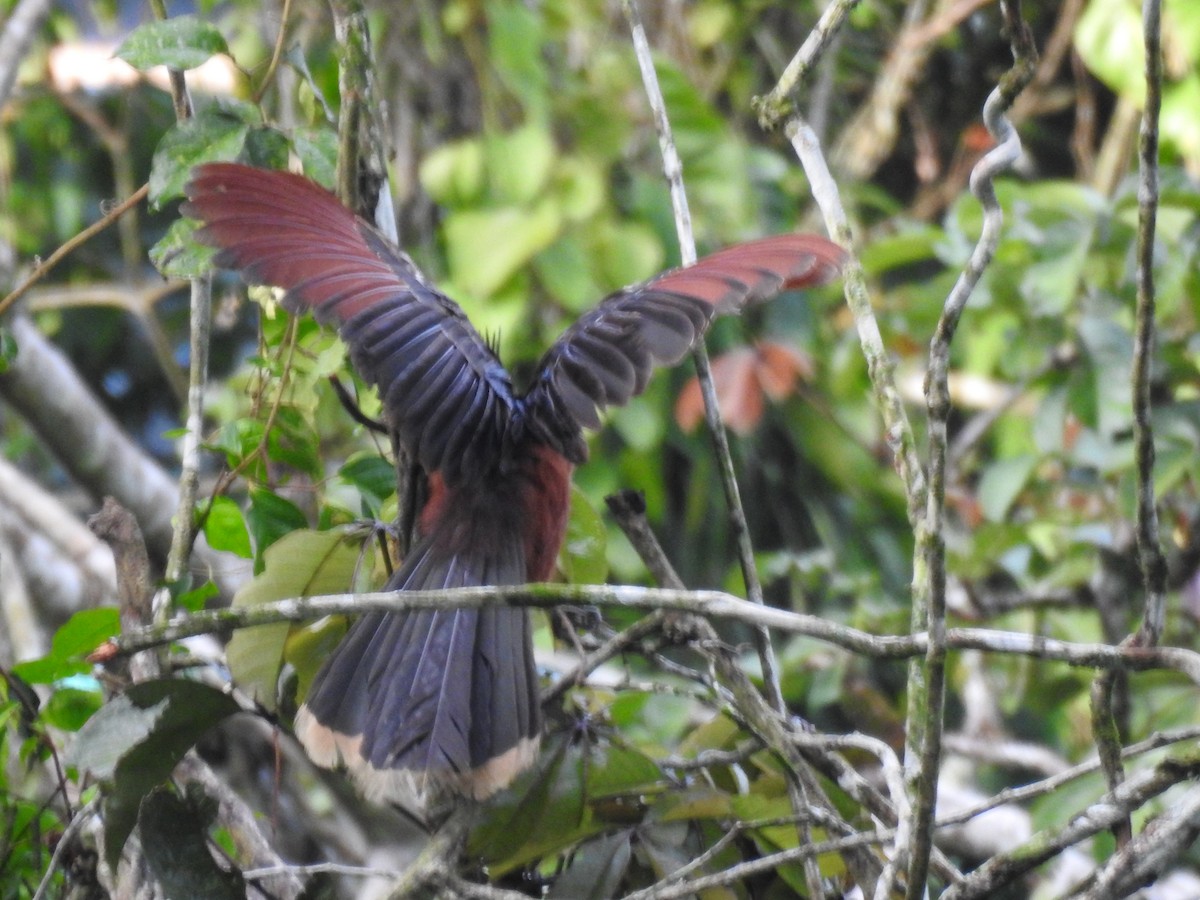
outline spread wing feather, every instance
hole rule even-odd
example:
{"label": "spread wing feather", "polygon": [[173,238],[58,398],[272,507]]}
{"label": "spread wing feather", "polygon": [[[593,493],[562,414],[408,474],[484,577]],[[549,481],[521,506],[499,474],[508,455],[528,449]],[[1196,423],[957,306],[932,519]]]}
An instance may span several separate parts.
{"label": "spread wing feather", "polygon": [[[486,450],[499,446],[514,403],[509,375],[455,303],[432,287],[408,258],[328,192],[299,175],[217,162],[197,168],[187,190],[186,214],[204,222],[199,238],[219,248],[216,264],[241,271],[248,281],[282,287],[289,308],[311,310],[318,320],[337,327],[360,374],[379,389],[386,418],[427,471],[440,471],[450,484],[470,473],[485,471],[495,460]],[[450,407],[457,415],[434,415]]]}
{"label": "spread wing feather", "polygon": [[676,364],[700,338],[715,315],[740,311],[748,304],[765,300],[783,290],[802,288],[824,283],[837,275],[845,254],[835,244],[814,235],[791,234],[768,238],[727,248],[686,267],[668,272],[638,286],[616,292],[572,325],[542,358],[538,378],[528,396],[528,410],[539,428],[566,448],[572,461],[581,461],[585,452],[578,430],[599,427],[599,413],[607,406],[623,404],[644,389],[654,366]]}

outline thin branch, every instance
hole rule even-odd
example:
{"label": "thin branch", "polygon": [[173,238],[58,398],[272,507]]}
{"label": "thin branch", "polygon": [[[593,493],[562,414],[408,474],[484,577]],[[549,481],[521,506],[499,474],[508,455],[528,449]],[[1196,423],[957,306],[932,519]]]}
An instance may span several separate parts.
{"label": "thin branch", "polygon": [[1137,545],[1146,589],[1145,610],[1137,640],[1152,645],[1160,641],[1164,625],[1167,568],[1161,545],[1155,498],[1153,471],[1155,455],[1151,396],[1151,368],[1154,354],[1155,288],[1153,267],[1157,209],[1159,194],[1158,161],[1158,134],[1162,87],[1161,0],[1143,0],[1143,26],[1145,45],[1146,102],[1141,125],[1139,152],[1140,176],[1138,191],[1137,287],[1133,382],[1134,428],[1137,468]]}
{"label": "thin branch", "polygon": [[19,66],[33,42],[35,36],[53,5],[52,0],[20,0],[5,20],[0,38],[0,109],[5,106],[15,83]]}
{"label": "thin branch", "polygon": [[[725,619],[816,639],[869,658],[899,660],[926,654],[928,646],[927,634],[876,635],[815,616],[769,607],[756,607],[729,593],[711,590],[683,591],[622,585],[577,585],[548,583],[498,587],[476,587],[439,590],[325,595],[281,600],[252,607],[207,610],[174,619],[168,623],[124,633],[101,646],[93,656],[99,661],[197,635],[281,622],[301,622],[326,616],[448,607],[469,608],[512,606],[547,608],[564,605],[594,605],[613,609],[676,610],[714,619]],[[969,649],[1062,662],[1075,667],[1127,668],[1133,671],[1174,670],[1200,686],[1200,653],[1180,647],[1142,647],[1065,641],[1037,635],[980,628],[947,628],[945,644],[951,650]]]}
{"label": "thin branch", "polygon": [[70,253],[115,222],[124,213],[144,200],[148,194],[148,183],[128,198],[108,211],[102,218],[67,241],[36,267],[25,280],[0,301],[0,316],[14,303],[47,274]]}
{"label": "thin branch", "polygon": [[1200,834],[1200,789],[1194,787],[1181,798],[1173,802],[1124,847],[1107,861],[1097,874],[1093,885],[1087,892],[1080,895],[1081,900],[1112,900],[1129,896],[1161,875],[1169,866],[1178,864],[1181,855],[1187,852]]}
{"label": "thin branch", "polygon": [[99,798],[95,798],[75,812],[63,832],[58,838],[53,855],[31,900],[44,900],[48,895],[54,874],[63,862],[63,858],[75,845],[75,839],[86,821],[98,813],[100,802]]}
{"label": "thin branch", "polygon": [[[892,151],[899,133],[900,112],[911,97],[913,86],[925,68],[925,64],[933,49],[932,43],[914,43],[908,35],[923,29],[930,0],[911,0],[906,7],[902,28],[876,78],[869,98],[861,106],[835,143],[831,156],[839,170],[854,179],[868,180]],[[939,0],[939,8],[947,7],[949,0]]]}
{"label": "thin branch", "polygon": [[759,118],[759,126],[765,130],[773,130],[781,121],[797,112],[790,96],[808,76],[840,30],[847,16],[861,0],[835,0],[827,5],[817,23],[779,77],[775,87],[767,94],[753,99],[752,106]]}
{"label": "thin branch", "polygon": [[852,250],[853,235],[836,183],[830,173],[817,137],[805,121],[797,115],[786,124],[785,132],[807,175],[814,199],[822,211],[828,231],[834,240],[849,253],[842,272],[846,301],[855,321],[875,400],[883,420],[884,435],[905,490],[909,522],[915,525],[923,515],[926,502],[926,483],[914,436],[894,374],[894,366],[886,348],[874,313],[861,264]]}
{"label": "thin branch", "polygon": [[[211,274],[191,278],[189,334],[189,373],[184,434],[182,444],[178,502],[173,522],[173,536],[165,571],[167,584],[178,582],[184,574],[195,537],[194,514],[199,482],[200,456],[212,321],[212,301]],[[177,120],[181,122],[192,117],[193,109],[183,71],[168,67],[172,98]],[[169,589],[163,589],[155,599],[156,617],[161,621],[166,621],[171,603]],[[166,20],[168,16],[164,0],[150,0],[156,19]]]}
{"label": "thin branch", "polygon": [[1059,830],[1042,830],[1017,848],[991,858],[957,885],[952,886],[942,895],[942,900],[968,900],[990,896],[1071,846],[1108,828],[1164,791],[1183,781],[1200,777],[1200,756],[1193,754],[1165,760],[1149,771],[1135,775],[1117,789],[1106,794]]}
{"label": "thin branch", "polygon": [[[671,126],[646,35],[635,0],[623,0],[623,9],[629,25],[644,87],[657,129],[665,176],[668,182],[683,265],[688,265],[696,261],[696,249],[680,159],[673,139]],[[695,349],[694,358],[704,403],[706,422],[714,447],[748,598],[752,602],[762,606],[764,599],[726,432],[721,416],[705,345],[701,341]],[[762,668],[764,687],[772,706],[780,713],[786,710],[781,688],[778,666],[768,631],[760,630],[755,633],[756,645]]]}
{"label": "thin branch", "polygon": [[[962,824],[999,806],[1020,803],[1050,794],[1072,781],[1100,770],[1101,762],[1097,757],[1033,783],[1003,790],[975,806],[938,818],[936,827],[941,828]],[[1128,759],[1161,749],[1170,745],[1200,738],[1200,725],[1158,732],[1140,742],[1129,745],[1122,750],[1122,757]]]}
{"label": "thin branch", "polygon": [[1015,164],[1021,155],[1021,141],[1004,114],[1036,70],[1036,55],[1031,34],[1022,19],[1019,0],[1002,0],[1001,6],[1011,37],[1015,65],[985,102],[984,122],[998,145],[974,166],[970,187],[984,209],[983,230],[967,264],[946,301],[931,344],[926,382],[929,442],[929,489],[926,515],[917,533],[917,557],[914,562],[914,591],[920,599],[913,605],[925,608],[929,638],[923,673],[910,672],[906,743],[908,751],[919,760],[908,857],[907,900],[919,900],[925,893],[940,764],[945,684],[945,651],[946,580],[944,527],[948,429],[950,411],[949,374],[951,344],[965,305],[998,248],[1004,215],[994,192],[993,177]]}
{"label": "thin branch", "polygon": [[279,30],[273,50],[271,59],[259,85],[253,94],[255,103],[260,103],[269,88],[282,56],[292,4],[292,0],[283,0],[283,5],[281,13]]}

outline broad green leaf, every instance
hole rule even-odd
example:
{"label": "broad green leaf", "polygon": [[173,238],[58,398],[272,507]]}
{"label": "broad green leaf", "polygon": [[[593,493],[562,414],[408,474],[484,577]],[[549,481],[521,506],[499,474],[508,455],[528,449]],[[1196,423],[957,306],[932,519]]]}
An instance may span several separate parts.
{"label": "broad green leaf", "polygon": [[632,831],[624,829],[611,834],[585,843],[573,854],[568,868],[555,881],[547,897],[568,900],[606,900],[619,894],[619,887],[632,857],[631,843]]}
{"label": "broad green leaf", "polygon": [[546,126],[533,122],[506,134],[491,136],[485,143],[485,154],[490,192],[493,200],[500,204],[526,205],[534,200],[548,180],[556,155],[554,141]]}
{"label": "broad green leaf", "polygon": [[660,271],[665,263],[663,247],[656,234],[646,226],[635,222],[607,222],[594,233],[589,252],[598,266],[597,279],[603,284],[615,289],[643,281]]}
{"label": "broad green leaf", "polygon": [[229,497],[219,496],[214,498],[204,524],[205,537],[214,549],[233,553],[243,558],[250,558],[252,554],[249,535],[241,507]]}
{"label": "broad green leaf", "polygon": [[998,522],[1004,519],[1016,498],[1025,487],[1038,461],[1038,456],[1027,454],[991,463],[984,471],[978,487],[979,501],[983,513],[988,519]]}
{"label": "broad green leaf", "polygon": [[204,162],[236,160],[242,152],[250,127],[243,118],[217,107],[209,107],[201,113],[175,125],[163,136],[152,159],[149,180],[149,197],[152,208],[157,209],[165,202],[181,196],[195,166]]}
{"label": "broad green leaf", "polygon": [[494,877],[572,844],[602,829],[590,816],[584,800],[583,762],[580,748],[558,737],[548,742],[533,770],[520,778],[513,788],[492,801],[493,814],[470,836],[469,852],[482,855]]}
{"label": "broad green leaf", "polygon": [[285,535],[308,526],[308,519],[302,510],[289,500],[270,490],[260,488],[250,490],[250,506],[246,519],[254,544],[256,557],[261,559],[265,550]]}
{"label": "broad green leaf", "polygon": [[271,460],[293,467],[316,480],[323,476],[323,464],[320,457],[319,440],[309,417],[316,405],[316,398],[310,394],[311,407],[306,410],[291,404],[282,404],[276,409],[273,427],[267,436],[268,454]]}
{"label": "broad green leaf", "polygon": [[125,843],[136,822],[142,797],[164,781],[187,751],[211,727],[239,710],[236,701],[224,693],[197,682],[182,680],[159,680],[134,684],[88,719],[68,753],[68,762],[111,784],[104,801],[105,845],[109,864],[115,869]]}
{"label": "broad green leaf", "polygon": [[138,822],[143,854],[166,897],[193,900],[240,900],[247,896],[245,883],[238,870],[229,871],[217,864],[208,846],[208,829],[215,816],[217,802],[203,794],[203,789],[193,782],[186,798],[180,798],[171,788],[160,788],[149,793],[140,804]]}
{"label": "broad green leaf", "polygon": [[210,579],[205,581],[197,587],[178,594],[175,598],[175,605],[190,612],[197,612],[205,608],[208,600],[220,595],[220,591],[214,581]]}
{"label": "broad green leaf", "polygon": [[444,226],[450,270],[455,284],[481,298],[492,296],[515,274],[555,240],[561,227],[561,215],[554,203],[543,201],[532,209],[508,208],[458,211],[448,216]]}
{"label": "broad green leaf", "polygon": [[579,238],[568,233],[537,255],[533,262],[538,277],[553,297],[572,312],[581,313],[592,307],[605,295],[591,274],[591,267],[587,252]]}
{"label": "broad green leaf", "polygon": [[663,776],[657,764],[645,754],[631,748],[609,745],[594,747],[588,761],[586,776],[587,793],[589,801],[613,795],[645,792],[661,788]]}
{"label": "broad green leaf", "polygon": [[203,275],[211,269],[216,249],[199,243],[193,237],[200,224],[193,219],[181,218],[173,221],[166,233],[149,251],[150,259],[161,274],[169,278],[188,278]]}
{"label": "broad green leaf", "polygon": [[396,492],[396,472],[392,463],[375,453],[367,453],[348,460],[339,471],[339,477],[357,489],[362,497],[363,515],[377,516],[380,508],[385,500]]}
{"label": "broad green leaf", "polygon": [[104,699],[98,681],[92,689],[58,686],[42,708],[42,717],[47,724],[65,731],[76,732],[101,708]]}
{"label": "broad green leaf", "polygon": [[264,125],[250,128],[247,134],[244,149],[244,159],[248,164],[269,169],[284,169],[288,163],[290,143],[287,137],[274,127]]}
{"label": "broad green leaf", "polygon": [[183,70],[198,67],[214,55],[229,52],[225,40],[216,27],[193,16],[178,16],[170,19],[148,23],[134,29],[114,54],[143,72],[159,64]]}
{"label": "broad green leaf", "polygon": [[91,664],[86,661],[86,657],[104,642],[120,632],[119,610],[111,607],[78,611],[54,633],[50,651],[45,657],[17,664],[12,669],[21,679],[30,684],[47,684],[73,675],[91,672]]}
{"label": "broad green leaf", "polygon": [[475,138],[443,144],[430,152],[422,161],[419,168],[419,178],[422,186],[436,202],[449,207],[469,206],[475,203],[482,197],[484,185],[484,152],[482,143]]}
{"label": "broad green leaf", "polygon": [[[359,549],[365,533],[336,529],[325,531],[295,530],[281,538],[264,551],[264,570],[236,593],[233,607],[252,606],[288,598],[345,592],[354,589],[354,577],[360,561]],[[237,630],[227,647],[226,658],[235,681],[269,709],[275,706],[277,681],[290,626],[287,622]]]}
{"label": "broad green leaf", "polygon": [[554,169],[552,189],[560,199],[564,216],[570,222],[582,222],[597,214],[603,206],[607,196],[607,187],[604,167],[600,162],[590,157],[578,156],[561,157]]}
{"label": "broad green leaf", "polygon": [[297,677],[296,690],[297,698],[306,696],[312,682],[323,663],[335,649],[347,632],[348,624],[345,616],[329,616],[312,623],[308,623],[293,627],[287,637],[284,648],[284,658],[294,669]]}
{"label": "broad green leaf", "polygon": [[485,5],[488,22],[489,51],[488,58],[507,88],[522,101],[530,118],[543,119],[549,105],[548,88],[548,69],[542,62],[545,33],[541,10],[510,0],[500,0]]}
{"label": "broad green leaf", "polygon": [[305,175],[330,190],[334,189],[336,176],[337,140],[336,132],[328,128],[297,128],[292,136],[292,145],[302,164]]}
{"label": "broad green leaf", "polygon": [[607,527],[599,512],[594,508],[582,490],[572,484],[570,508],[566,536],[559,555],[559,564],[569,582],[577,584],[602,584],[607,576]]}

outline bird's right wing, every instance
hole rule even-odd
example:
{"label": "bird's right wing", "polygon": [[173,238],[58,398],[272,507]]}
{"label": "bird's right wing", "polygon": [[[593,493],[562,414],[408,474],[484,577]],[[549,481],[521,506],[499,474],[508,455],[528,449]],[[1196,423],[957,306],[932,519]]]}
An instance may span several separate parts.
{"label": "bird's right wing", "polygon": [[713,316],[740,311],[748,304],[763,301],[784,290],[803,288],[825,283],[838,275],[845,254],[836,244],[816,235],[786,234],[735,245],[705,257],[689,266],[669,271],[639,285],[612,294],[565,331],[541,360],[537,380],[526,398],[533,421],[576,463],[586,454],[580,429],[600,427],[599,413],[607,406],[622,404],[643,391],[655,366],[675,364],[700,340]]}
{"label": "bird's right wing", "polygon": [[492,465],[513,407],[512,383],[499,361],[456,304],[431,286],[408,257],[326,191],[302,176],[230,163],[199,165],[187,187],[184,214],[204,222],[198,239],[220,248],[215,264],[240,271],[249,282],[284,287],[289,308],[311,310],[319,321],[336,325],[360,374],[378,388],[386,419],[426,471],[441,471],[448,484]]}

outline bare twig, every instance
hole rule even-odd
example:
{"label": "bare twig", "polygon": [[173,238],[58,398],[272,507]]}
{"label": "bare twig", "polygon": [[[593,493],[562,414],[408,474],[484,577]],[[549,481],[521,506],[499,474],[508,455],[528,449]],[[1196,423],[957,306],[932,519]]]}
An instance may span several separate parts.
{"label": "bare twig", "polygon": [[1182,798],[1173,802],[1140,833],[1108,860],[1097,874],[1094,884],[1087,892],[1080,895],[1081,900],[1112,900],[1129,896],[1156,878],[1170,866],[1177,863],[1181,854],[1185,853],[1200,835],[1200,789],[1194,786]]}
{"label": "bare twig", "polygon": [[4,107],[15,83],[19,67],[37,32],[53,4],[48,0],[20,0],[5,20],[0,37],[0,108]]}
{"label": "bare twig", "polygon": [[1137,544],[1146,590],[1145,609],[1137,640],[1152,645],[1160,640],[1164,626],[1167,567],[1161,546],[1153,477],[1155,452],[1150,391],[1151,373],[1154,352],[1155,286],[1153,269],[1158,195],[1158,123],[1161,106],[1162,75],[1161,20],[1160,0],[1143,0],[1143,26],[1145,45],[1146,104],[1142,119],[1139,150],[1140,176],[1138,192],[1137,299],[1133,378],[1134,432],[1138,475]]}
{"label": "bare twig", "polygon": [[[212,299],[211,276],[206,274],[191,279],[189,335],[189,372],[185,424],[182,444],[178,502],[173,523],[173,534],[164,577],[168,583],[178,582],[184,573],[195,536],[194,514],[199,481],[200,452],[204,412],[204,398],[208,373]],[[193,110],[183,70],[168,68],[172,98],[177,120],[181,122],[192,117]],[[166,621],[171,603],[169,590],[163,589],[155,599],[156,615],[160,621]],[[168,18],[164,0],[151,0],[151,6],[157,19],[164,20]]]}
{"label": "bare twig", "polygon": [[[869,658],[898,660],[926,654],[928,646],[927,634],[876,635],[818,617],[765,606],[754,606],[733,595],[713,590],[684,591],[619,585],[531,584],[517,586],[460,588],[440,590],[326,595],[281,600],[253,607],[206,610],[116,637],[96,651],[101,660],[197,635],[286,621],[299,622],[330,615],[450,607],[522,606],[548,608],[563,605],[593,605],[612,608],[677,610],[712,619],[726,619],[820,640]],[[1032,634],[979,628],[947,628],[945,641],[947,649],[970,649],[1060,662],[1084,668],[1127,668],[1132,671],[1173,670],[1200,685],[1200,653],[1180,647],[1142,647],[1065,641]]]}
{"label": "bare twig", "polygon": [[[625,0],[623,8],[629,24],[647,98],[654,117],[663,159],[664,174],[668,182],[683,265],[696,261],[696,251],[680,158],[676,149],[665,104],[636,2]],[[702,342],[697,345],[694,355],[699,382],[704,399],[706,422],[712,439],[738,550],[739,558],[749,600],[760,605],[764,602],[761,586],[725,429],[722,421],[705,346]],[[762,667],[765,691],[773,707],[781,713],[785,710],[777,664],[769,633],[762,629],[756,633],[756,644]]]}
{"label": "bare twig", "polygon": [[754,98],[752,104],[759,117],[759,126],[765,130],[772,130],[782,121],[797,112],[789,97],[806,78],[841,28],[847,16],[861,0],[835,0],[827,5],[817,23],[780,76],[774,88],[766,95]]}
{"label": "bare twig", "polygon": [[926,502],[926,483],[914,436],[894,374],[894,366],[886,348],[874,313],[861,264],[852,251],[853,237],[846,213],[816,136],[804,120],[797,116],[787,122],[784,130],[808,177],[813,196],[822,211],[828,231],[836,242],[848,251],[848,260],[842,271],[846,300],[854,319],[876,402],[884,422],[884,436],[905,489],[909,522],[915,525],[923,515]]}
{"label": "bare twig", "polygon": [[[1126,643],[1153,646],[1159,642],[1164,625],[1167,563],[1161,546],[1154,485],[1155,452],[1150,387],[1154,347],[1155,293],[1153,264],[1158,195],[1158,118],[1161,105],[1162,67],[1161,34],[1161,10],[1159,0],[1144,0],[1143,9],[1147,95],[1140,136],[1140,175],[1138,198],[1137,291],[1133,370],[1132,375],[1133,423],[1137,477],[1136,541],[1145,592],[1144,613],[1138,632],[1126,639]],[[1098,673],[1091,690],[1093,731],[1109,790],[1116,790],[1125,779],[1121,759],[1121,735],[1113,710],[1113,693],[1121,673],[1111,670]],[[1113,825],[1119,848],[1127,852],[1132,834],[1132,822],[1128,815]]]}
{"label": "bare twig", "polygon": [[254,93],[254,101],[260,104],[270,86],[281,59],[288,29],[292,0],[284,0],[280,16],[279,31],[273,49],[272,56],[259,84]]}
{"label": "bare twig", "polygon": [[26,279],[0,301],[0,315],[4,312],[57,265],[68,254],[108,227],[127,211],[145,199],[148,193],[148,185],[143,185],[139,190],[106,213],[102,218],[66,242],[44,261],[38,265]]}
{"label": "bare twig", "polygon": [[1183,781],[1200,777],[1200,757],[1193,755],[1163,761],[1151,770],[1133,776],[1117,789],[1106,794],[1095,803],[1076,816],[1063,829],[1042,831],[1014,850],[991,858],[962,881],[942,894],[942,900],[966,900],[994,895],[997,891],[1073,845],[1107,828],[1167,789]]}

